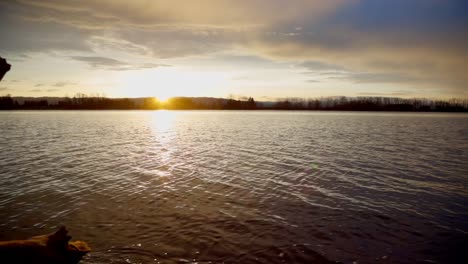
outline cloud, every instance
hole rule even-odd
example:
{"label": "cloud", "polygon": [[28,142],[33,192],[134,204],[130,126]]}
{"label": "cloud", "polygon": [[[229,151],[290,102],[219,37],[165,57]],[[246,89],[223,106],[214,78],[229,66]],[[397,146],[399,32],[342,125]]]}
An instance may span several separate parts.
{"label": "cloud", "polygon": [[110,70],[120,71],[127,70],[133,70],[148,69],[162,67],[167,67],[171,66],[166,64],[148,63],[143,63],[133,64],[124,62],[110,58],[105,57],[91,56],[70,56],[71,59],[87,63],[92,67],[101,69]]}
{"label": "cloud", "polygon": [[246,44],[257,53],[274,60],[305,61],[301,66],[310,71],[305,74],[327,74],[341,80],[359,83],[377,83],[410,84],[415,88],[434,87],[459,93],[464,91],[468,82],[468,45],[468,38],[464,25],[468,25],[468,18],[461,10],[466,10],[468,4],[457,1],[383,1],[379,0],[369,1],[364,0],[339,9],[336,13],[320,21],[306,21],[302,26],[301,35],[287,36],[293,29],[274,26],[269,30],[275,34],[260,34]]}
{"label": "cloud", "polygon": [[31,92],[36,93],[47,92],[56,92],[61,90],[59,89],[51,88],[49,89],[32,89],[27,92]]}
{"label": "cloud", "polygon": [[452,49],[449,45],[445,47],[421,43],[417,45],[393,45],[389,43],[375,41],[371,44],[369,39],[376,36],[361,36],[355,41],[362,44],[339,49],[331,48],[327,45],[321,46],[315,43],[295,41],[278,40],[280,43],[258,42],[254,48],[266,56],[278,60],[288,60],[293,61],[306,58],[320,59],[320,61],[305,62],[300,65],[307,70],[306,74],[327,75],[336,80],[350,80],[357,83],[375,83],[412,84],[415,89],[429,86],[438,87],[456,92],[465,90],[468,82],[468,59],[468,50],[458,49]]}
{"label": "cloud", "polygon": [[78,61],[85,62],[92,66],[93,67],[113,67],[122,65],[122,62],[119,61],[111,58],[102,57],[84,56],[71,56],[70,58]]}
{"label": "cloud", "polygon": [[[8,45],[3,45],[5,50],[25,51],[58,50],[90,50],[97,41],[100,46],[119,47],[129,51],[148,51],[158,57],[176,57],[201,54],[222,50],[236,44],[244,38],[258,30],[273,24],[280,24],[286,21],[292,21],[298,16],[319,19],[347,2],[343,0],[316,1],[306,0],[292,0],[287,2],[278,0],[266,0],[244,1],[229,0],[171,1],[158,0],[150,1],[143,0],[127,1],[92,1],[68,2],[53,0],[35,1],[21,0],[14,2],[1,3],[4,17],[2,32],[11,32],[8,35],[11,40]],[[15,35],[16,29],[29,34]],[[19,47],[13,44],[20,43]],[[129,45],[119,45],[124,43]]]}
{"label": "cloud", "polygon": [[326,76],[328,80],[329,79],[342,81],[346,81],[354,83],[394,83],[392,84],[399,83],[418,83],[424,81],[413,76],[402,73],[384,73],[362,72],[355,72],[343,71],[341,72],[325,72],[322,75]]}
{"label": "cloud", "polygon": [[7,87],[0,87],[0,90],[1,92],[11,90]]}
{"label": "cloud", "polygon": [[1,82],[17,83],[21,82],[22,80],[15,79],[13,80],[5,80]]}
{"label": "cloud", "polygon": [[352,73],[347,76],[344,77],[347,79],[353,81],[356,83],[412,83],[417,82],[422,80],[410,75],[399,74],[387,73]]}
{"label": "cloud", "polygon": [[357,95],[364,96],[375,96],[392,97],[396,96],[398,97],[405,96],[409,96],[415,93],[405,90],[396,90],[398,91],[388,92],[361,92],[357,93]]}
{"label": "cloud", "polygon": [[243,75],[239,76],[235,76],[230,79],[236,81],[242,81],[249,80],[253,79],[249,76]]}
{"label": "cloud", "polygon": [[69,86],[76,85],[77,83],[65,81],[60,81],[58,82],[53,83],[49,84],[43,83],[38,83],[33,86],[36,87],[41,87],[46,86],[61,87],[59,88]]}
{"label": "cloud", "polygon": [[128,1],[124,0],[107,0],[99,1],[85,0],[78,2],[69,2],[54,0],[33,1],[29,0],[20,0],[19,5],[32,11],[30,15],[37,19],[50,20],[56,18],[74,25],[84,27],[100,27],[104,28],[117,23],[121,26],[137,26],[180,25],[199,25],[215,27],[242,27],[277,23],[292,20],[298,17],[320,18],[333,11],[338,7],[347,4],[348,0],[329,0],[325,2],[320,0],[291,0],[286,2],[281,0],[257,0],[249,1],[227,0],[204,0],[192,1],[176,0],[172,1],[160,0],[145,1],[141,0]]}
{"label": "cloud", "polygon": [[59,81],[61,82],[57,82],[53,84],[52,85],[52,86],[57,87],[63,87],[73,85],[77,84],[76,83],[64,81]]}
{"label": "cloud", "polygon": [[132,63],[98,55],[103,50],[117,51],[152,59],[213,55],[233,51],[279,62],[288,62],[307,70],[307,74],[323,75],[335,80],[350,81],[356,83],[392,83],[396,85],[407,84],[416,89],[429,86],[460,93],[465,91],[468,80],[468,36],[466,32],[468,17],[465,13],[468,7],[467,1],[416,0],[412,1],[400,0],[332,0],[328,1],[310,0],[256,0],[248,1],[228,0],[170,1],[158,0],[148,1],[144,0],[126,1],[122,0],[78,1],[45,0],[41,1],[19,0],[0,2],[0,31],[2,35],[1,51],[18,54],[33,52],[57,52],[74,60],[86,63],[93,68],[109,70],[134,70],[167,66],[155,63]]}
{"label": "cloud", "polygon": [[[409,74],[403,73],[405,72],[398,73],[386,71],[384,72],[354,71],[338,65],[316,61],[306,61],[298,64],[299,67],[303,67],[309,70],[303,74],[316,76],[318,75],[323,76],[329,79],[352,82],[355,83],[415,83],[423,80]],[[316,80],[309,80],[306,82],[319,82]],[[374,71],[377,67],[374,67]]]}
{"label": "cloud", "polygon": [[60,23],[32,21],[26,18],[35,12],[23,6],[19,6],[14,2],[0,2],[0,32],[2,32],[2,44],[0,47],[0,51],[10,54],[16,52],[16,56],[11,60],[22,61],[28,58],[26,52],[47,52],[59,50],[66,51],[92,51],[86,41],[87,37],[91,32],[79,29]]}
{"label": "cloud", "polygon": [[317,61],[306,61],[299,64],[298,65],[299,67],[303,67],[311,71],[332,71],[343,70],[345,69],[341,66],[323,62]]}

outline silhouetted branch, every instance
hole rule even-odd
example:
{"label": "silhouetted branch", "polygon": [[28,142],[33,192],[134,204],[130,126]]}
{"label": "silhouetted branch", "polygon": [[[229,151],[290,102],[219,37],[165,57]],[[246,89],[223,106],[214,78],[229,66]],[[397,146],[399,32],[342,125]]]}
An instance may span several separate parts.
{"label": "silhouetted branch", "polygon": [[7,63],[6,59],[5,59],[1,57],[0,58],[0,81],[1,81],[6,73],[11,69],[11,65]]}

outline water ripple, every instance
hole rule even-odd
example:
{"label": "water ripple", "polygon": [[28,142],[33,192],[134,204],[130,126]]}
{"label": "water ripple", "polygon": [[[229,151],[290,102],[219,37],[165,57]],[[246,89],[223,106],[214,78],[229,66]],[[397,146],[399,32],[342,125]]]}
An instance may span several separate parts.
{"label": "water ripple", "polygon": [[67,225],[74,237],[88,241],[95,251],[82,262],[88,263],[328,263],[332,261],[367,263],[386,260],[392,263],[409,263],[420,262],[447,263],[466,256],[468,225],[468,116],[457,114],[422,114],[283,112],[140,111],[78,112],[25,112],[0,112],[0,219],[0,239],[21,238],[51,231],[61,225]]}

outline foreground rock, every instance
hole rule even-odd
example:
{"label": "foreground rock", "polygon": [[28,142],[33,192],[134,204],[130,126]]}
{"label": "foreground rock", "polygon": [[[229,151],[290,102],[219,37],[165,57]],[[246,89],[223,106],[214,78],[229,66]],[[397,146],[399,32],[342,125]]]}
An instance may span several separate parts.
{"label": "foreground rock", "polygon": [[79,262],[85,254],[91,251],[90,247],[84,241],[76,241],[70,242],[71,236],[67,235],[68,232],[65,227],[61,227],[57,232],[47,235],[37,236],[24,240],[0,241],[0,263],[39,264],[75,264]]}

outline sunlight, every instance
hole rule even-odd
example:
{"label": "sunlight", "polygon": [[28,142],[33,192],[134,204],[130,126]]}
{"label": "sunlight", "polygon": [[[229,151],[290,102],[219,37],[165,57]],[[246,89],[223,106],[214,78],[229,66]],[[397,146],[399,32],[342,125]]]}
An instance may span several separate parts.
{"label": "sunlight", "polygon": [[162,94],[156,97],[159,101],[162,105],[163,104],[167,103],[169,98],[170,98],[172,97],[168,94]]}
{"label": "sunlight", "polygon": [[214,92],[219,92],[221,88],[227,86],[227,79],[226,74],[215,72],[200,72],[170,68],[165,69],[149,70],[129,71],[122,73],[119,81],[120,85],[120,92],[123,96],[134,97],[144,97],[153,96],[157,98],[161,101],[167,101],[169,98],[177,96],[205,96]]}
{"label": "sunlight", "polygon": [[[171,129],[175,120],[176,114],[177,113],[170,111],[166,110],[163,110],[152,113],[152,131],[153,131],[155,135],[160,136],[165,134],[169,132]],[[163,137],[160,139],[164,138],[166,139],[169,137]]]}
{"label": "sunlight", "polygon": [[153,137],[154,142],[150,146],[152,147],[152,151],[157,154],[158,159],[157,163],[161,164],[165,164],[164,166],[159,166],[148,172],[149,173],[161,177],[169,177],[171,174],[171,169],[167,164],[170,164],[175,151],[177,145],[173,143],[174,135],[174,126],[176,119],[177,112],[175,112],[164,110],[159,111],[151,112],[151,130]]}

